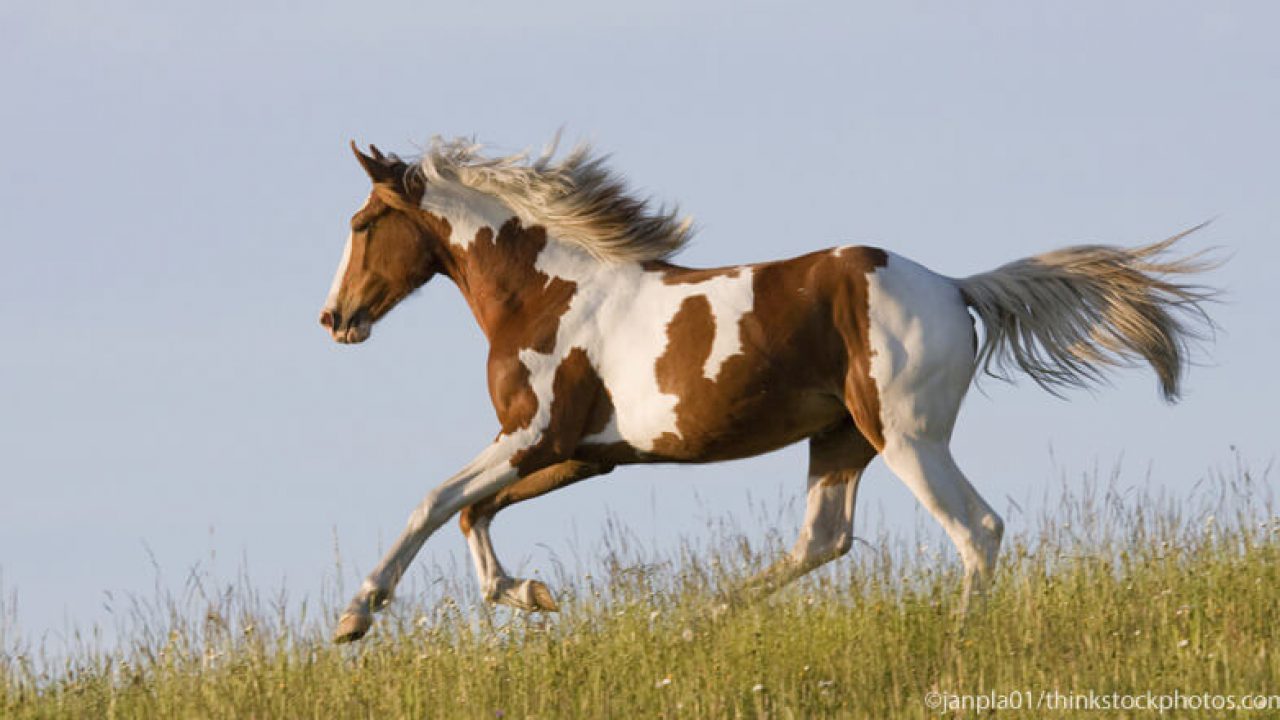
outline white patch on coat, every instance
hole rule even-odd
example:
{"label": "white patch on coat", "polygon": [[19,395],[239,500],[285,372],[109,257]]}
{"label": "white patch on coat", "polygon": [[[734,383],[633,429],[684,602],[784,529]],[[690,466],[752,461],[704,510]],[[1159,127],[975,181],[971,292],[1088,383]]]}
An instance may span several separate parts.
{"label": "white patch on coat", "polygon": [[347,241],[345,245],[342,257],[329,291],[325,303],[324,308],[328,310],[336,309],[338,298],[350,261],[352,251],[353,237],[354,233],[349,233]]}
{"label": "white patch on coat", "polygon": [[715,324],[715,333],[710,353],[703,366],[703,376],[712,381],[716,379],[723,364],[729,358],[742,352],[740,333],[740,323],[743,316],[752,310],[754,299],[751,269],[741,268],[736,277],[721,276],[696,284],[709,301]]}
{"label": "white patch on coat", "polygon": [[902,437],[948,440],[962,399],[974,372],[974,349],[972,341],[972,321],[955,282],[912,261],[888,252],[886,264],[868,276],[869,343],[871,348],[870,373],[879,393],[881,421],[887,443]]}
{"label": "white patch on coat", "polygon": [[[341,260],[334,277],[324,307],[328,310],[333,310],[337,308],[338,297],[350,262],[354,237],[354,232],[349,232]],[[372,196],[366,200],[355,214],[357,215],[367,209],[372,199]]]}
{"label": "white patch on coat", "polygon": [[423,209],[439,217],[447,219],[451,228],[449,244],[467,250],[482,228],[488,227],[496,234],[505,222],[516,215],[492,196],[455,183],[440,182],[432,185],[430,192],[425,194],[420,205]]}
{"label": "white patch on coat", "polygon": [[656,440],[666,433],[678,433],[675,408],[680,398],[659,389],[655,365],[668,347],[668,326],[687,297],[706,295],[716,319],[716,337],[704,371],[715,375],[724,361],[742,350],[737,326],[743,314],[752,308],[752,270],[743,267],[736,277],[718,276],[699,283],[666,284],[661,272],[648,272],[636,263],[600,263],[579,248],[552,241],[538,255],[535,268],[548,275],[576,283],[576,292],[560,322],[554,349],[545,355],[526,348],[519,357],[530,372],[530,382],[540,404],[532,426],[549,419],[554,371],[573,348],[582,348],[610,394],[616,413],[603,430],[582,440],[586,443],[610,443],[623,441],[641,450],[651,451]]}
{"label": "white patch on coat", "polygon": [[885,444],[881,453],[885,463],[941,525],[957,548],[965,569],[965,597],[984,582],[995,565],[1004,523],[961,473],[947,446],[964,395],[968,388],[975,368],[972,321],[956,282],[891,253],[886,264],[869,277],[868,306],[870,319],[871,373],[878,388]]}

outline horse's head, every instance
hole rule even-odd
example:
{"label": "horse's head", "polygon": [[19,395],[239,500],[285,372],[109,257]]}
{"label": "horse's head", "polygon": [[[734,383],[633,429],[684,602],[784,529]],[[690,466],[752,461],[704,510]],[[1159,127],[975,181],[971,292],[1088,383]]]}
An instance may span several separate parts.
{"label": "horse's head", "polygon": [[444,268],[449,230],[446,221],[420,209],[426,181],[413,167],[393,155],[388,157],[371,145],[369,156],[362,152],[352,142],[352,150],[374,184],[366,203],[351,218],[351,233],[319,321],[339,343],[357,343],[369,338],[373,325],[398,303]]}

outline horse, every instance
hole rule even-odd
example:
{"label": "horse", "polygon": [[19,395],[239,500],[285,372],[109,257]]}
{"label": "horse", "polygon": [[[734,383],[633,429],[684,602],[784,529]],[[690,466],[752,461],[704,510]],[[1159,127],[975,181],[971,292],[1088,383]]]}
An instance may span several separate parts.
{"label": "horse", "polygon": [[500,432],[471,462],[429,492],[337,621],[336,643],[363,638],[425,540],[457,513],[485,599],[529,611],[557,611],[557,601],[544,583],[508,576],[493,549],[488,528],[499,510],[628,464],[705,463],[750,457],[808,439],[809,461],[804,524],[791,551],[742,585],[744,596],[762,595],[851,550],[856,493],[866,465],[879,456],[944,529],[962,559],[964,603],[985,591],[995,568],[1005,524],[960,470],[948,447],[962,399],[979,373],[1005,379],[1018,370],[1052,393],[1097,382],[1108,368],[1144,361],[1153,368],[1166,401],[1177,400],[1190,351],[1214,327],[1203,306],[1213,291],[1185,279],[1212,266],[1201,253],[1171,257],[1169,250],[1191,230],[1142,247],[1074,246],[1022,259],[970,277],[950,278],[882,248],[841,246],[772,262],[705,269],[683,267],[670,260],[692,238],[691,222],[637,194],[586,144],[557,159],[554,144],[539,155],[490,156],[470,140],[436,140],[416,159],[350,145],[373,187],[350,223],[350,233],[319,321],[339,344],[363,343],[378,320],[438,274],[449,278],[461,292],[488,341],[487,381]]}

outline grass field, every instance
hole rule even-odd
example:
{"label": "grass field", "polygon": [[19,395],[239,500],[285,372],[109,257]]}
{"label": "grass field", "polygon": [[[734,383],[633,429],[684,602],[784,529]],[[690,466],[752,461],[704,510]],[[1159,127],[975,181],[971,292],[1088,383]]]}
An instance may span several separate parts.
{"label": "grass field", "polygon": [[[847,559],[761,603],[716,614],[720,590],[771,558],[778,547],[758,548],[722,532],[711,548],[687,549],[662,557],[635,549],[618,530],[596,572],[551,577],[562,604],[558,617],[531,617],[443,597],[424,605],[407,592],[362,644],[338,647],[327,642],[338,595],[320,611],[281,599],[263,599],[242,584],[213,591],[194,580],[185,595],[134,602],[125,648],[107,652],[84,640],[53,664],[26,645],[9,620],[0,631],[0,715],[6,718],[191,717],[595,718],[676,717],[864,718],[970,716],[979,703],[1005,705],[1007,717],[1154,716],[1155,711],[1131,710],[1109,713],[1086,710],[1086,703],[1180,703],[1167,716],[1265,717],[1280,714],[1280,524],[1267,497],[1267,482],[1242,469],[1205,484],[1191,500],[1171,501],[1109,483],[1084,482],[1047,507],[1040,519],[1011,523],[997,583],[985,603],[962,622],[953,615],[959,599],[956,564],[944,546],[886,537],[860,544]],[[1274,702],[1270,712],[1214,711],[1215,704]]]}

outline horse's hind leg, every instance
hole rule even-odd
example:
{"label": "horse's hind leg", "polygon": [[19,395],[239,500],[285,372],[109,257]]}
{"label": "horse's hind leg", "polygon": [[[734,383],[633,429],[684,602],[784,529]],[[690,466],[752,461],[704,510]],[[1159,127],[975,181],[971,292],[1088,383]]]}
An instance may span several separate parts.
{"label": "horse's hind leg", "polygon": [[972,596],[984,590],[994,572],[1003,532],[1003,521],[976,491],[957,466],[945,441],[904,437],[886,439],[886,445],[882,452],[888,466],[907,486],[944,529],[959,552],[964,566],[964,608]]}
{"label": "horse's hind leg", "polygon": [[860,428],[876,441],[885,462],[943,527],[960,554],[964,566],[966,606],[972,593],[983,590],[994,571],[1004,528],[1000,518],[976,491],[957,466],[948,446],[963,398],[972,380],[976,337],[972,319],[954,283],[908,261],[895,257],[868,279],[868,331],[866,336],[867,374],[862,376],[851,372],[846,382],[846,403]]}
{"label": "horse's hind leg", "polygon": [[500,510],[513,504],[533,498],[581,480],[610,471],[609,467],[571,460],[548,467],[524,478],[495,495],[480,501],[464,509],[459,518],[461,528],[467,540],[485,600],[529,611],[553,612],[558,610],[558,604],[545,584],[536,580],[509,577],[494,552],[489,530],[490,522]]}
{"label": "horse's hind leg", "polygon": [[749,596],[761,596],[771,592],[825,563],[846,554],[852,546],[852,528],[857,490],[863,470],[876,454],[876,450],[850,422],[809,439],[810,454],[805,518],[798,537],[789,555],[776,562],[751,579],[742,590]]}

